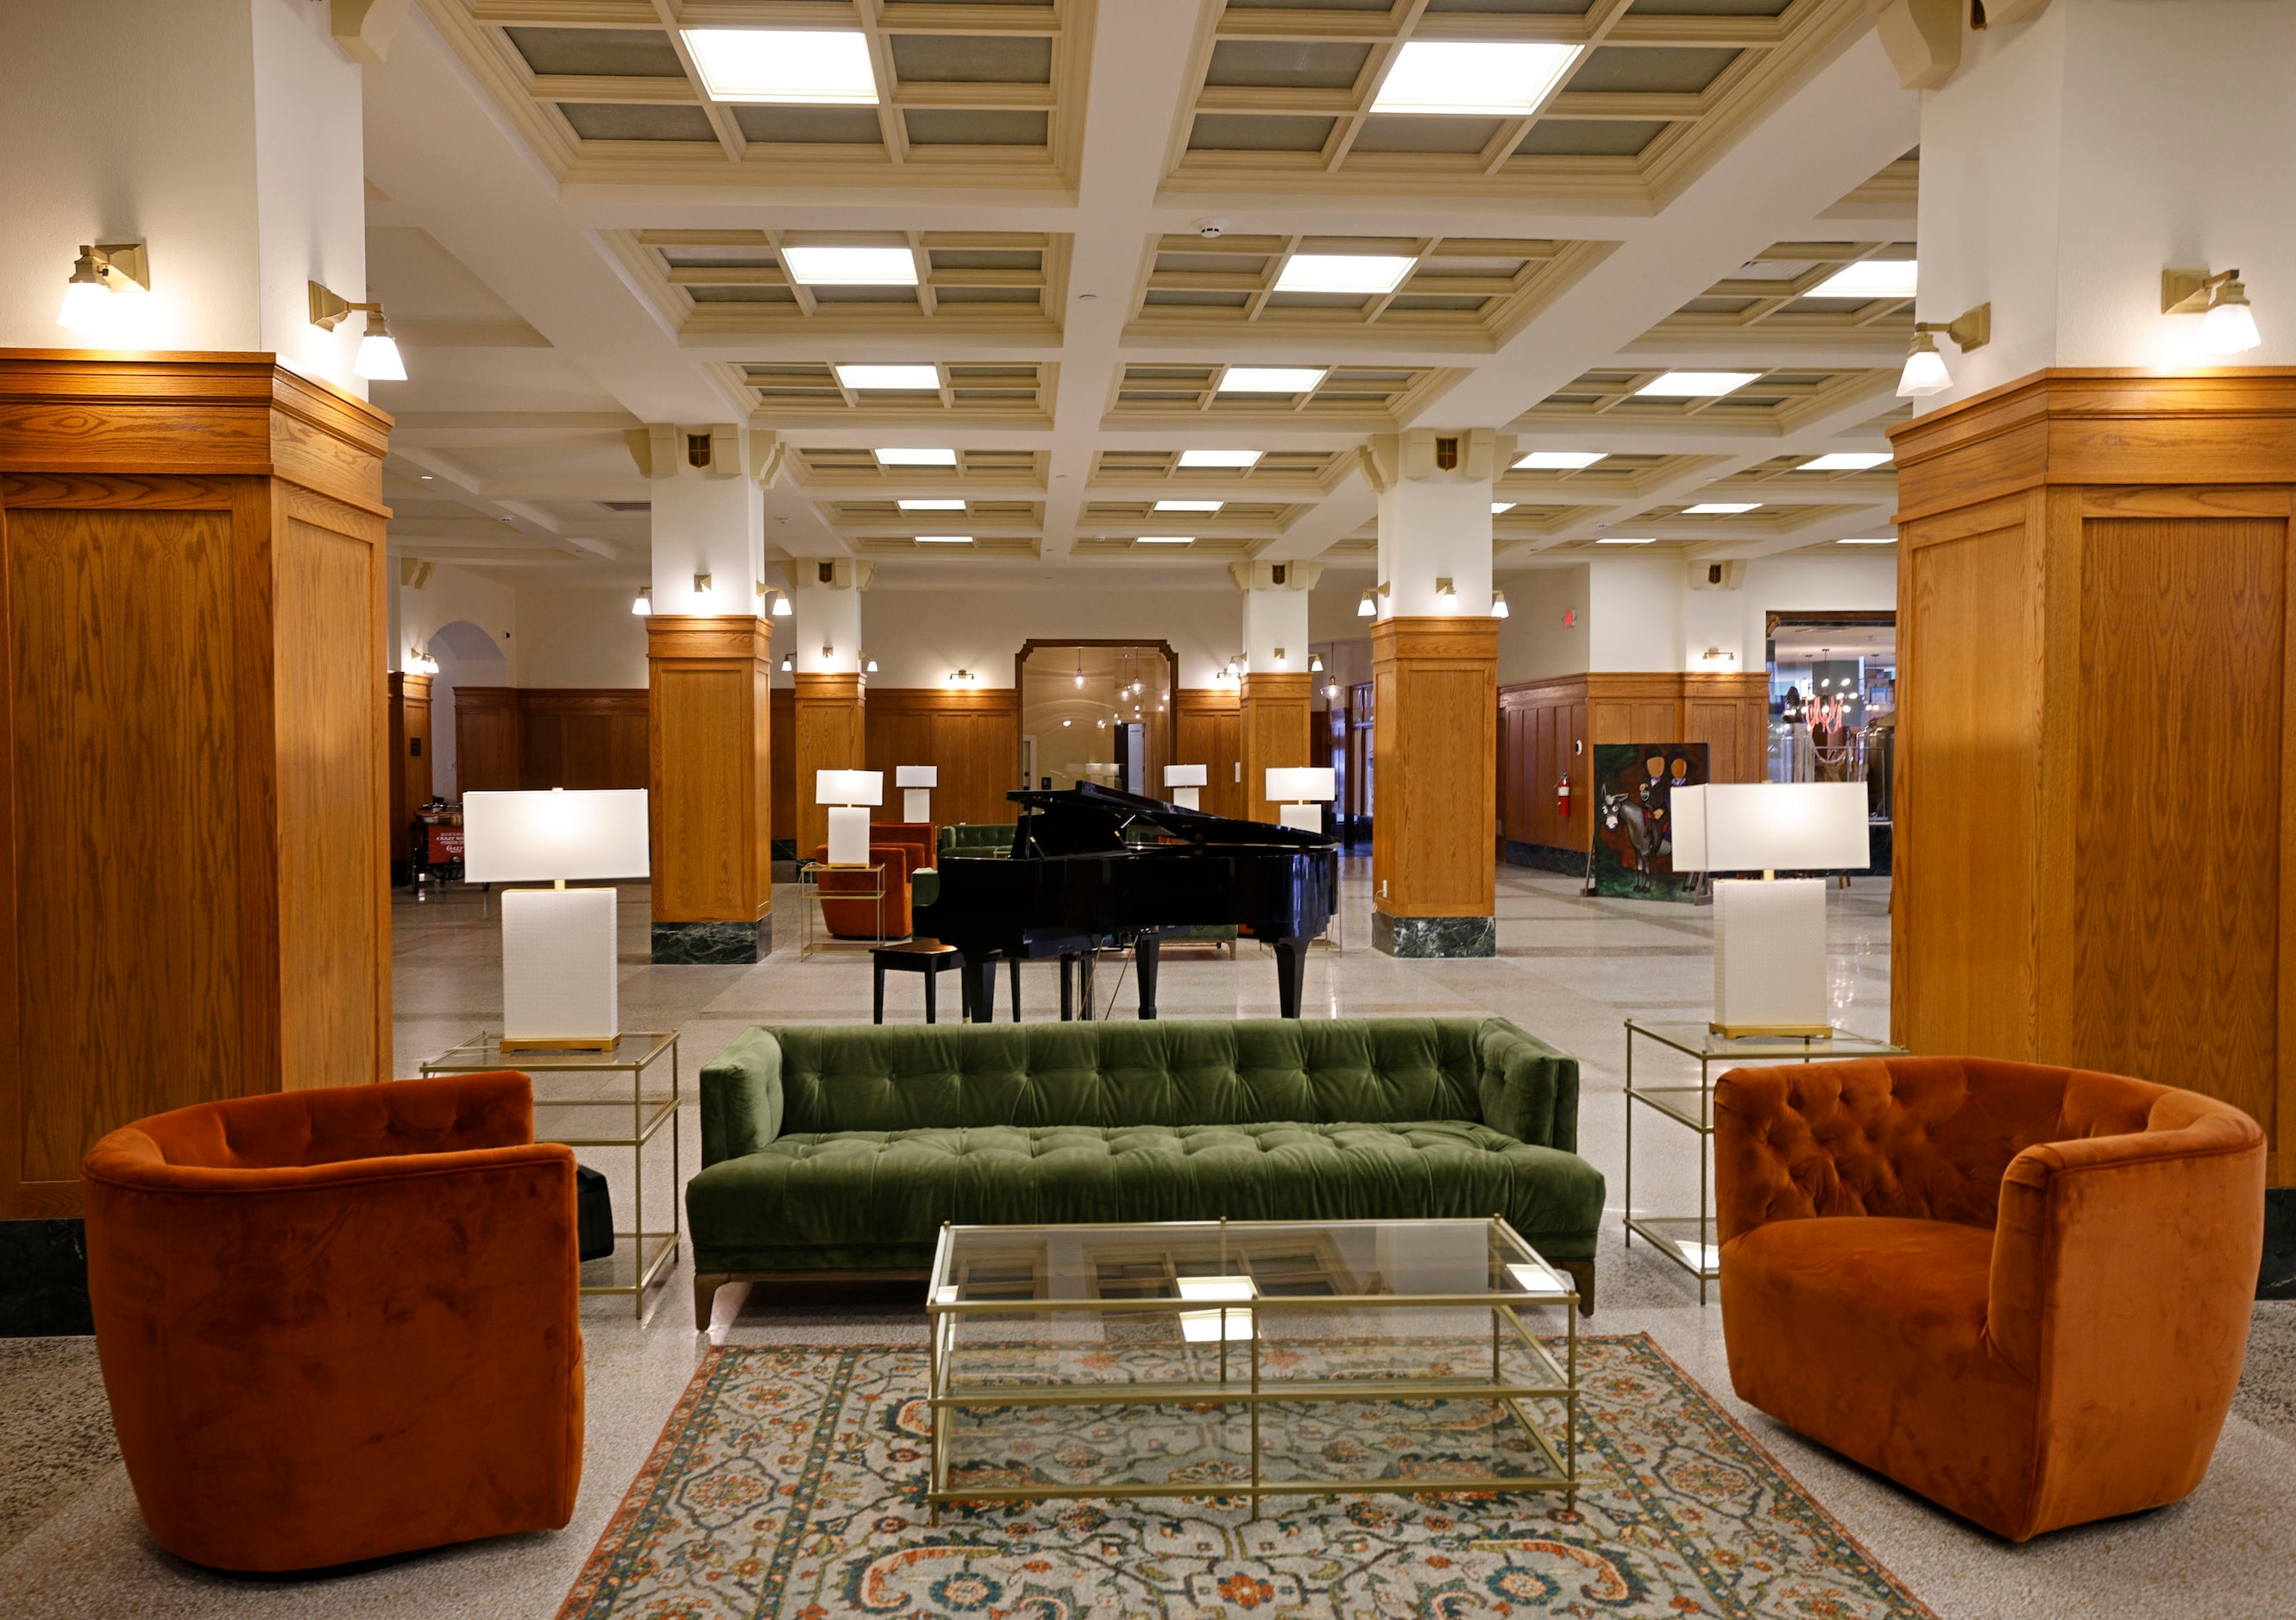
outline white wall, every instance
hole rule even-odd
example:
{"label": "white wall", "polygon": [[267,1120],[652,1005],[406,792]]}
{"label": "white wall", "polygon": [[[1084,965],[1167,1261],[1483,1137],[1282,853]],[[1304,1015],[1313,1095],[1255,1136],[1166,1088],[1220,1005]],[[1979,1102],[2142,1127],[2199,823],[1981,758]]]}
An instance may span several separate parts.
{"label": "white wall", "polygon": [[[1504,580],[1510,616],[1500,624],[1496,677],[1502,686],[1588,671],[1591,634],[1589,624],[1589,567],[1583,564],[1519,573]],[[1567,611],[1574,621],[1567,626],[1563,621]]]}
{"label": "white wall", "polygon": [[523,687],[644,688],[648,685],[646,619],[629,611],[635,590],[627,586],[558,588],[528,585],[515,591],[517,685]]}
{"label": "white wall", "polygon": [[1923,98],[1921,147],[1921,319],[1942,321],[1989,299],[1993,341],[1967,357],[1941,344],[1956,386],[1916,405],[1928,411],[2046,366],[2181,366],[2226,364],[2195,348],[2199,317],[2161,313],[2161,273],[2166,267],[2241,268],[2255,303],[2263,346],[2230,359],[2239,365],[2296,364],[2296,215],[2284,202],[2296,187],[2296,95],[2290,94],[2289,63],[2296,59],[2296,6],[2226,0],[2142,5],[2124,0],[2055,0],[2030,24],[1964,33],[1964,63],[1952,80]]}
{"label": "white wall", "polygon": [[1589,670],[1599,672],[1640,672],[1677,670],[1683,667],[1685,596],[1688,595],[1686,564],[1677,557],[1595,561],[1589,565]]}
{"label": "white wall", "polygon": [[[944,686],[949,671],[964,668],[976,674],[981,687],[1010,687],[1014,657],[1024,641],[1088,638],[1166,640],[1178,655],[1183,687],[1209,687],[1215,671],[1242,647],[1240,593],[1225,583],[1209,589],[1178,589],[1101,578],[1093,573],[1072,590],[871,588],[862,598],[862,634],[867,655],[880,663],[872,683],[891,687]],[[775,621],[775,657],[782,651],[782,621]]]}
{"label": "white wall", "polygon": [[348,316],[330,331],[310,323],[308,283],[316,280],[353,302],[367,299],[361,69],[344,56],[329,32],[331,7],[298,0],[251,0],[259,340],[254,347],[276,354],[289,366],[365,396],[367,385],[350,370],[367,316]]}

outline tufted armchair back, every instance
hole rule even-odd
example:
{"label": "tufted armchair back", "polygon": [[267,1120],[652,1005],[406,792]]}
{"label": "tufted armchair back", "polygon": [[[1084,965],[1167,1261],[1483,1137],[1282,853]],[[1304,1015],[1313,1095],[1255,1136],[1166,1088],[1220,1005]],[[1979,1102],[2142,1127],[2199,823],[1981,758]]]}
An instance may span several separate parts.
{"label": "tufted armchair back", "polygon": [[1824,1215],[1892,1216],[1986,1227],[1996,1225],[2004,1175],[2020,1154],[2040,1144],[2183,1129],[2194,1125],[2196,1094],[2117,1076],[1978,1058],[1893,1058],[1735,1070],[1718,1081],[1714,1107],[1733,1128],[1717,1133],[1718,1215],[1722,1241],[1771,1220]]}
{"label": "tufted armchair back", "polygon": [[703,1070],[704,1163],[754,1151],[780,1134],[975,1127],[1185,1125],[1289,1122],[1368,1124],[1451,1119],[1481,1122],[1529,1142],[1575,1149],[1577,1062],[1502,1019],[1465,1017],[1320,1020],[1161,1020],[951,1026],[800,1026],[750,1029]]}

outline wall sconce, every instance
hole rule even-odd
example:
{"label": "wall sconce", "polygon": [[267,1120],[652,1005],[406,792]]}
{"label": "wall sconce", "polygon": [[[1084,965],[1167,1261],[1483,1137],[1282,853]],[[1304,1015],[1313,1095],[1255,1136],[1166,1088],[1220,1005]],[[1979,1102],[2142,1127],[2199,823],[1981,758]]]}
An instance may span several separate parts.
{"label": "wall sconce", "polygon": [[769,602],[768,613],[772,617],[790,617],[792,611],[787,593],[758,582],[756,586],[758,597]]}
{"label": "wall sconce", "polygon": [[426,675],[435,675],[440,672],[438,661],[421,650],[411,647],[402,661],[404,672]]}
{"label": "wall sconce", "polygon": [[1285,648],[1278,647],[1274,650],[1274,661],[1276,667],[1281,670],[1286,667],[1287,662]]}
{"label": "wall sconce", "polygon": [[697,571],[693,577],[693,586],[694,593],[698,596],[707,596],[711,593],[713,582],[711,574],[706,571]]}
{"label": "wall sconce", "polygon": [[644,586],[639,589],[631,607],[631,611],[634,615],[647,616],[652,614],[651,586]]}
{"label": "wall sconce", "polygon": [[1357,616],[1360,618],[1376,617],[1376,590],[1365,589],[1362,593],[1357,610]]}
{"label": "wall sconce", "polygon": [[1321,655],[1311,651],[1309,667],[1310,673],[1322,673],[1324,667]]}
{"label": "wall sconce", "polygon": [[947,677],[948,683],[955,685],[968,685],[977,683],[978,676],[973,673],[966,669],[960,668],[948,674]]}
{"label": "wall sconce", "polygon": [[1923,397],[1941,392],[1951,386],[1951,375],[1936,344],[1937,334],[1946,335],[1965,354],[1989,342],[1990,301],[1978,305],[1948,323],[1917,323],[1896,394],[1901,397]]}
{"label": "wall sconce", "polygon": [[1505,619],[1511,616],[1504,590],[1496,588],[1492,592],[1490,616],[1496,618]]}
{"label": "wall sconce", "polygon": [[99,331],[109,325],[116,310],[107,300],[112,294],[149,292],[150,278],[147,248],[142,243],[81,245],[57,317],[57,324],[73,331]]}
{"label": "wall sconce", "polygon": [[2221,273],[2186,269],[2164,269],[2161,281],[2161,306],[2163,314],[2202,314],[2197,341],[2199,348],[2210,353],[2234,354],[2259,348],[2261,341],[2238,268]]}
{"label": "wall sconce", "polygon": [[870,674],[878,673],[878,665],[874,659],[866,659],[864,666],[864,673]]}
{"label": "wall sconce", "polygon": [[834,657],[834,650],[833,643],[824,642],[821,646],[820,652],[822,659],[825,661],[832,660]]}
{"label": "wall sconce", "polygon": [[354,359],[353,371],[359,377],[372,380],[405,380],[407,375],[397,346],[388,331],[381,301],[350,302],[316,281],[308,282],[309,315],[312,323],[331,331],[351,312],[364,312],[366,315],[365,330]]}
{"label": "wall sconce", "polygon": [[1710,645],[1701,656],[1702,661],[1712,663],[1718,662],[1735,663],[1737,654]]}
{"label": "wall sconce", "polygon": [[1457,607],[1457,598],[1453,578],[1449,577],[1439,577],[1435,583],[1435,593],[1439,609],[1445,611],[1455,611]]}
{"label": "wall sconce", "polygon": [[794,668],[793,654],[786,652],[783,656],[779,667],[780,671],[783,673],[792,673]]}

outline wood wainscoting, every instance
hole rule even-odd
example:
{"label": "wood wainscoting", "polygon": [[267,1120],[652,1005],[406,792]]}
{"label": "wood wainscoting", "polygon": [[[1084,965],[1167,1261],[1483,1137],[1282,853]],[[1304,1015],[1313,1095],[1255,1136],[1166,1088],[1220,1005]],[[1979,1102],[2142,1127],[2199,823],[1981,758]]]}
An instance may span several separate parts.
{"label": "wood wainscoting", "polygon": [[455,705],[458,785],[463,791],[627,789],[648,787],[649,695],[646,689],[472,687],[457,688]]}
{"label": "wood wainscoting", "polygon": [[81,1158],[107,1132],[151,1114],[226,1097],[388,1080],[390,1071],[388,579],[381,470],[390,420],[367,403],[280,367],[270,355],[112,355],[18,350],[0,354],[0,544],[8,702],[0,708],[0,799],[8,827],[0,870],[0,1218],[78,1215]]}
{"label": "wood wainscoting", "polygon": [[1244,819],[1248,803],[1242,774],[1241,699],[1234,687],[1178,690],[1175,694],[1174,763],[1206,765],[1209,783],[1200,791],[1199,807],[1206,813],[1233,819]]}
{"label": "wood wainscoting", "polygon": [[793,758],[794,834],[798,857],[808,860],[826,844],[827,810],[815,800],[817,771],[866,768],[865,682],[858,674],[797,672],[789,743]]}
{"label": "wood wainscoting", "polygon": [[904,815],[903,796],[894,779],[898,765],[930,765],[937,768],[939,781],[931,796],[933,821],[938,825],[1013,822],[1019,809],[1005,796],[1020,784],[1019,693],[1013,688],[890,688],[871,687],[863,710],[866,768],[885,773],[884,804],[872,814],[875,821],[900,821]]}
{"label": "wood wainscoting", "polygon": [[[1501,687],[1498,740],[1501,836],[1505,844],[1582,854],[1589,848],[1597,786],[1593,781],[1591,749],[1596,744],[1659,740],[1707,743],[1711,781],[1759,782],[1767,772],[1767,681],[1761,672],[1721,674],[1652,672],[1567,675]],[[1571,809],[1568,819],[1556,814],[1556,781],[1566,774],[1572,784]]]}
{"label": "wood wainscoting", "polygon": [[2206,1092],[2247,1110],[2267,1128],[2273,1182],[2296,1183],[2296,638],[2290,635],[2296,502],[2296,370],[2258,367],[2171,376],[2087,371],[2045,371],[1892,429],[1899,472],[1899,710],[1896,774],[1892,1016],[1894,1038],[1920,1053],[1972,1053],[2118,1072]]}
{"label": "wood wainscoting", "polygon": [[1310,726],[1311,675],[1304,672],[1246,673],[1240,681],[1238,720],[1245,817],[1271,823],[1280,822],[1281,805],[1269,799],[1266,791],[1267,770],[1310,765]]}
{"label": "wood wainscoting", "polygon": [[405,882],[412,855],[411,821],[414,810],[433,798],[430,677],[425,675],[393,672],[389,677],[389,745],[391,756],[384,769],[390,788],[389,824],[392,882]]}

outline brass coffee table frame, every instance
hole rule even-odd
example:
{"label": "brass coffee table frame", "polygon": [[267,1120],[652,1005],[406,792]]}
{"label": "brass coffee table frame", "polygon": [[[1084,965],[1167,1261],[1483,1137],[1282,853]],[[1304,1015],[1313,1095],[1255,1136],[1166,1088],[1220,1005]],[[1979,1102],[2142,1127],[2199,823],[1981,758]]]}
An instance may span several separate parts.
{"label": "brass coffee table frame", "polygon": [[[932,1428],[927,1499],[934,1512],[952,1502],[1246,1495],[1254,1502],[1275,1495],[1559,1491],[1574,1509],[1579,1482],[1576,1439],[1578,1395],[1577,1289],[1569,1275],[1546,1261],[1496,1215],[1485,1222],[1382,1222],[1257,1221],[1234,1223],[1239,1232],[1296,1231],[1304,1235],[1351,1227],[1471,1225],[1491,1229],[1560,1287],[1556,1293],[1487,1291],[1420,1295],[1257,1295],[1247,1304],[1174,1298],[954,1298],[949,1272],[956,1232],[1007,1233],[1018,1240],[1047,1233],[1226,1239],[1228,1221],[941,1228],[927,1295],[931,1338],[929,1396]],[[957,1411],[1046,1406],[1182,1405],[1248,1405],[1250,1420],[1250,1480],[1048,1485],[951,1486],[951,1414]],[[1264,1404],[1431,1399],[1488,1401],[1502,1404],[1543,1455],[1549,1471],[1526,1475],[1462,1475],[1434,1479],[1265,1478],[1260,1414]],[[1081,1311],[1113,1314],[1221,1313],[1218,1378],[1068,1386],[960,1383],[952,1371],[956,1326],[968,1316],[1046,1316]],[[1492,1315],[1490,1378],[1263,1379],[1262,1313],[1423,1310],[1487,1307]],[[1562,1309],[1565,1344],[1561,1362],[1523,1322],[1524,1307]],[[1510,1338],[1528,1351],[1542,1379],[1518,1383],[1505,1378],[1502,1350]],[[1560,1444],[1523,1403],[1536,1398],[1562,1403]],[[1249,1336],[1231,1341],[1228,1317],[1248,1318]],[[1244,1346],[1237,1378],[1230,1377],[1230,1344]]]}

